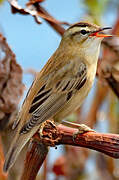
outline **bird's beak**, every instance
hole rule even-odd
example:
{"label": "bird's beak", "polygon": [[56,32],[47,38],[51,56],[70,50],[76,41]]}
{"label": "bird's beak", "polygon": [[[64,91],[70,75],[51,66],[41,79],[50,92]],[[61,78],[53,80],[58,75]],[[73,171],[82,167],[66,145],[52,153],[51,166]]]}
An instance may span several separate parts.
{"label": "bird's beak", "polygon": [[[109,29],[113,29],[110,27],[107,27],[103,28],[98,29],[100,30],[92,31],[90,35],[90,36],[103,37],[101,38],[108,37],[112,37],[112,35],[104,34],[102,31]],[[101,34],[101,32],[102,32],[102,33]]]}

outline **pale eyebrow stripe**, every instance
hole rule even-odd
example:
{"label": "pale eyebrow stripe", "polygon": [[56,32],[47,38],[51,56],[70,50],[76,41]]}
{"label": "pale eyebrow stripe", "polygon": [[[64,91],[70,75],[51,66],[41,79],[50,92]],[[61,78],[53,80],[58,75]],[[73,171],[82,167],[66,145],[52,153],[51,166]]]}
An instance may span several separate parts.
{"label": "pale eyebrow stripe", "polygon": [[90,27],[90,24],[86,23],[85,24],[83,23],[77,23],[79,24],[75,24],[68,28],[70,29],[74,27]]}

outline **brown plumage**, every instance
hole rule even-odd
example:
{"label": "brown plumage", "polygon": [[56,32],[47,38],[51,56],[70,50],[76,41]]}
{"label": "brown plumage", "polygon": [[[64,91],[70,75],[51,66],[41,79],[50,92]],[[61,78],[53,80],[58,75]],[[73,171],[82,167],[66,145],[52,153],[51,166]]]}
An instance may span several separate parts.
{"label": "brown plumage", "polygon": [[40,127],[41,123],[48,119],[53,118],[55,122],[61,123],[61,120],[68,115],[78,108],[79,108],[89,91],[92,86],[94,80],[99,52],[100,45],[103,35],[98,38],[98,31],[101,31],[99,27],[95,25],[90,24],[83,22],[74,25],[69,28],[64,34],[61,41],[59,47],[36,77],[28,93],[16,120],[14,124],[14,129],[16,126],[16,131],[14,139],[7,154],[6,159],[4,166],[4,171],[7,171],[14,163],[18,155],[24,146]]}

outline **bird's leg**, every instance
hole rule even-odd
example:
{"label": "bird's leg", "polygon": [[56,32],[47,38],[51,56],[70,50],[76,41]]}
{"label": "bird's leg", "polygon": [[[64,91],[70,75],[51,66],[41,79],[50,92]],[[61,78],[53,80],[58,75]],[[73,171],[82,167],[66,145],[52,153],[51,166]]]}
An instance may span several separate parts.
{"label": "bird's leg", "polygon": [[78,129],[78,133],[82,134],[83,133],[91,131],[95,132],[95,131],[86,125],[84,124],[79,124],[67,121],[63,120],[62,123],[63,125],[68,126],[73,128],[77,128]]}

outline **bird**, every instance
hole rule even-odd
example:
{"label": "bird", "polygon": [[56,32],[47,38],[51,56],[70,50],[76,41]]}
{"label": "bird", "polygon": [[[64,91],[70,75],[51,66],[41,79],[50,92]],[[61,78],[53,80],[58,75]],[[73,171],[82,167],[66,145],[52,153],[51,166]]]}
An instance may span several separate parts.
{"label": "bird", "polygon": [[84,100],[88,94],[93,84],[96,72],[97,65],[101,42],[104,39],[102,38],[112,36],[102,32],[105,30],[110,29],[110,27],[106,27],[102,28],[94,24],[86,22],[79,22],[70,26],[64,33],[61,40],[59,46],[51,57],[42,69],[36,76],[28,92],[19,112],[15,122],[14,121],[13,127],[15,134],[5,159],[3,170],[6,172],[12,167],[16,160],[19,154],[25,145],[40,128],[43,122],[49,119],[53,119],[55,123],[62,123],[62,120],[81,106]]}

